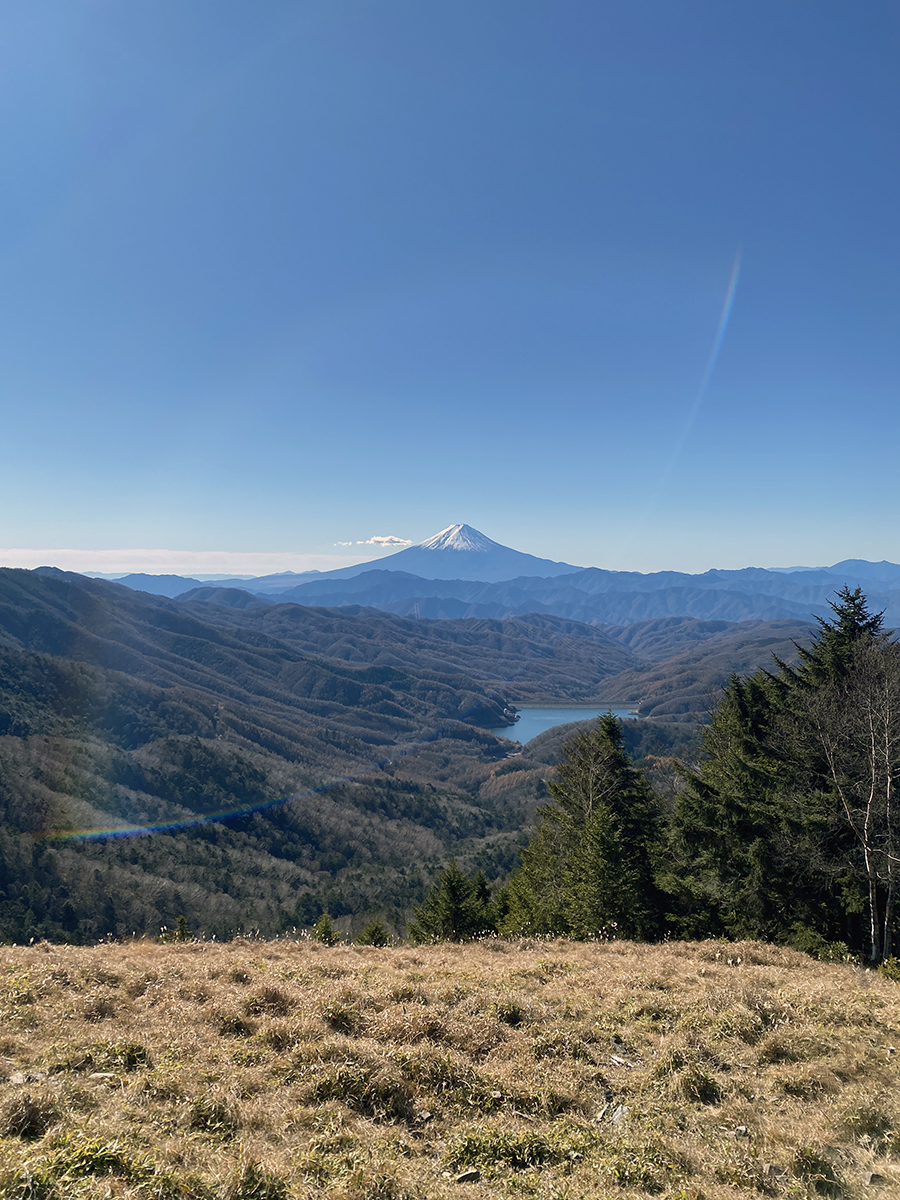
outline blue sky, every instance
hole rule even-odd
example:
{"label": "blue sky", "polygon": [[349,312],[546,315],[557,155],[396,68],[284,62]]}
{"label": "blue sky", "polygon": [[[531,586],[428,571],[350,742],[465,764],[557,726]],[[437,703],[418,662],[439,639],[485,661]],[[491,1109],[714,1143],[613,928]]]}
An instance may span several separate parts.
{"label": "blue sky", "polygon": [[[83,569],[270,570],[372,556],[371,536],[420,540],[454,521],[468,522],[506,545],[569,562],[635,570],[830,563],[846,557],[900,560],[896,461],[900,427],[900,82],[900,11],[896,4],[789,0],[452,0],[127,0],[0,2],[0,261],[4,285],[0,293],[0,541],[6,563],[52,560]],[[708,372],[737,255],[741,269],[713,371]]]}

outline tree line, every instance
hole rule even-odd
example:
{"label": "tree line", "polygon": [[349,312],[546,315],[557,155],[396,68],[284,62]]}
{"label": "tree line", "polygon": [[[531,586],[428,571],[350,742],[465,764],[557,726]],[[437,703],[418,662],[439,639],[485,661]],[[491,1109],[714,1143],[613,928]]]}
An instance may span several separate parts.
{"label": "tree line", "polygon": [[672,799],[658,796],[624,750],[621,724],[610,714],[568,740],[537,829],[507,885],[492,891],[481,876],[469,877],[453,863],[417,911],[409,933],[418,940],[473,937],[483,933],[653,940],[668,937],[750,938],[784,942],[825,957],[856,953],[875,965],[893,954],[896,931],[896,891],[900,854],[900,647],[882,627],[882,615],[870,613],[862,590],[843,588],[809,648],[799,648],[795,667],[775,658],[772,669],[730,679],[704,733],[702,754],[696,764],[676,764],[679,785]]}

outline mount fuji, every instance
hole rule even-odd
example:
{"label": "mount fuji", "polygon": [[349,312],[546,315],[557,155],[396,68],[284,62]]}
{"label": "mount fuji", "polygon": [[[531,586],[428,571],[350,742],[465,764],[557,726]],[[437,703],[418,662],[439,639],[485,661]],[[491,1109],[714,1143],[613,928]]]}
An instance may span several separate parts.
{"label": "mount fuji", "polygon": [[467,524],[454,524],[416,545],[409,547],[375,563],[363,564],[353,569],[355,573],[376,567],[383,570],[401,571],[427,579],[456,579],[494,583],[520,577],[550,578],[578,571],[582,568],[568,564],[541,558],[503,546]]}
{"label": "mount fuji", "polygon": [[[285,595],[289,589],[308,584],[320,585],[328,580],[352,579],[373,572],[413,576],[419,579],[476,582],[491,584],[524,577],[547,579],[582,571],[582,567],[546,559],[503,546],[467,524],[456,523],[417,544],[376,559],[332,570],[300,573],[287,572],[250,579],[219,580],[215,586],[219,588],[236,588],[262,595]],[[165,593],[174,597],[196,583],[192,580],[183,588]],[[118,581],[130,586],[147,587],[141,582],[132,583],[130,578]],[[134,579],[146,580],[145,575]]]}

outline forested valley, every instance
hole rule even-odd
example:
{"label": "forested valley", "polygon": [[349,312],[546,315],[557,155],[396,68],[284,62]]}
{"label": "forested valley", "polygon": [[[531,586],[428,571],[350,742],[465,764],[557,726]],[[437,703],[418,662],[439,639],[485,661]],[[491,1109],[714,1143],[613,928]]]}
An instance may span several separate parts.
{"label": "forested valley", "polygon": [[[586,936],[753,936],[887,956],[893,924],[891,813],[893,715],[880,717],[890,747],[870,754],[876,798],[866,808],[859,731],[865,688],[892,688],[892,645],[860,596],[843,596],[833,622],[704,622],[679,617],[604,628],[535,614],[503,620],[416,621],[362,609],[327,610],[284,604],[247,609],[196,600],[185,604],[64,573],[3,570],[0,581],[0,938],[86,941],[184,926],[204,936],[272,935],[310,927],[326,913],[343,936],[356,936],[374,920],[391,935],[437,936],[449,878],[469,915],[449,936],[491,929]],[[554,729],[523,748],[491,733],[518,704],[594,699],[638,705],[644,720]],[[723,696],[704,732],[711,695]]]}

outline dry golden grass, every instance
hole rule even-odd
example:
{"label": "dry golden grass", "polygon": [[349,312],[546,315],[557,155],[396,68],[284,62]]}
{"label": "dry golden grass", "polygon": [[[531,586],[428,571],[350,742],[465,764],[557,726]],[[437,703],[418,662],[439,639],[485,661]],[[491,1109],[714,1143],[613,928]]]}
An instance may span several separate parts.
{"label": "dry golden grass", "polygon": [[283,942],[0,947],[0,1196],[59,1200],[70,1197],[189,1197],[224,1200],[325,1196],[340,1200],[384,1200],[521,1195],[550,1200],[653,1195],[689,1200],[748,1196],[900,1196],[900,1103],[898,1095],[900,984],[853,967],[821,964],[792,951],[763,945],[494,942],[382,949]]}

